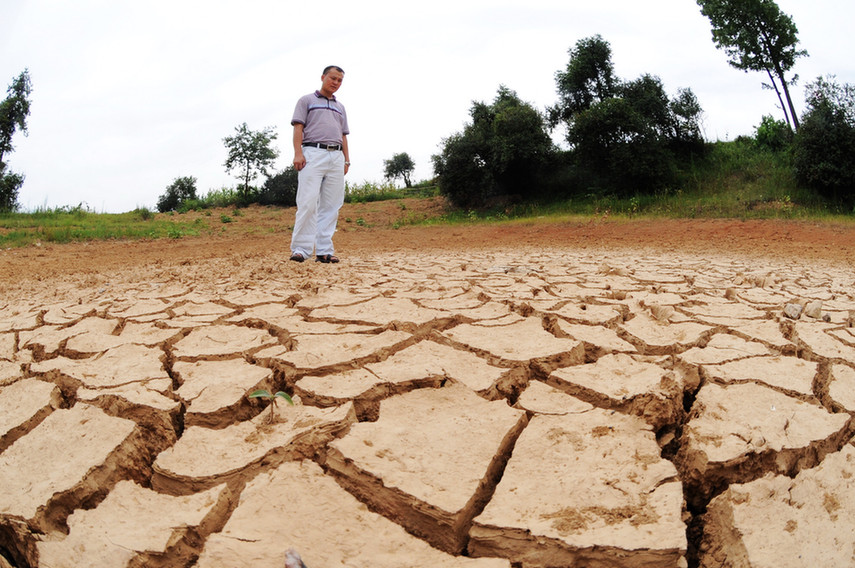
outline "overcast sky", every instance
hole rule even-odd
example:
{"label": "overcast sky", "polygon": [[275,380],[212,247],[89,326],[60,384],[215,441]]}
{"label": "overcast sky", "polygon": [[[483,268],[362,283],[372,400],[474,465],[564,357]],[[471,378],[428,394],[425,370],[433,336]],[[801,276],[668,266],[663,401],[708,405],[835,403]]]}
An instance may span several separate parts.
{"label": "overcast sky", "polygon": [[[773,91],[762,89],[763,74],[735,71],[711,42],[710,27],[694,0],[608,0],[596,2],[569,0],[439,0],[411,3],[374,0],[310,2],[262,0],[152,0],[134,3],[123,0],[0,0],[0,94],[25,67],[29,69],[33,86],[29,136],[15,135],[15,150],[7,159],[11,169],[27,176],[18,200],[24,210],[82,204],[98,212],[124,212],[140,206],[152,207],[176,177],[196,176],[199,194],[239,183],[223,168],[226,152],[222,140],[244,121],[253,130],[276,127],[279,171],[293,160],[290,120],[297,97],[319,88],[322,68],[331,63],[345,68],[346,76],[338,96],[348,109],[352,165],[347,182],[383,181],[383,160],[405,151],[416,161],[415,180],[432,178],[431,155],[438,153],[443,139],[464,128],[473,101],[491,102],[503,84],[540,110],[557,102],[554,74],[567,66],[569,49],[580,39],[598,34],[611,44],[615,70],[620,79],[633,79],[644,73],[660,76],[669,95],[684,87],[692,88],[704,110],[704,134],[709,140],[731,140],[741,134],[751,134],[765,113],[783,119]],[[779,7],[793,18],[799,30],[800,47],[810,52],[793,69],[802,79],[793,90],[799,113],[803,110],[803,85],[821,75],[835,74],[840,82],[855,83],[854,3],[850,0],[778,0]]]}

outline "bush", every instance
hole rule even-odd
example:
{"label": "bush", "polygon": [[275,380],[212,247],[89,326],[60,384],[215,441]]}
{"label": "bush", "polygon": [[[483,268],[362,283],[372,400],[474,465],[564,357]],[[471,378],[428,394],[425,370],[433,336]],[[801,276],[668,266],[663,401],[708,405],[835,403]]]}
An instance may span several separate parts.
{"label": "bush", "polygon": [[298,185],[298,172],[293,166],[289,166],[288,168],[268,178],[259,192],[257,196],[257,202],[262,205],[274,205],[287,207],[296,206],[296,197]]}
{"label": "bush", "polygon": [[18,192],[24,181],[24,176],[11,172],[6,172],[2,164],[0,164],[0,211],[15,211],[18,206],[17,200]]}
{"label": "bush", "polygon": [[819,79],[807,87],[808,109],[802,119],[802,124],[794,138],[793,149],[793,160],[795,172],[799,181],[818,191],[821,195],[834,201],[850,204],[855,203],[855,88],[851,85],[839,85],[832,80]]}
{"label": "bush", "polygon": [[793,138],[793,134],[788,124],[782,120],[775,120],[771,115],[764,115],[761,120],[761,124],[756,127],[755,142],[759,147],[775,151],[779,151],[789,146]]}
{"label": "bush", "polygon": [[177,178],[166,188],[166,192],[160,197],[157,204],[157,208],[159,212],[175,211],[184,201],[197,199],[196,192],[196,178],[191,176]]}
{"label": "bush", "polygon": [[468,207],[482,207],[494,201],[524,196],[530,199],[538,187],[537,180],[554,149],[543,118],[533,106],[520,100],[516,93],[502,86],[492,104],[474,103],[470,113],[473,121],[464,127],[463,132],[455,134],[444,140],[441,154],[433,156],[435,174],[438,178],[440,190],[454,205]]}
{"label": "bush", "polygon": [[138,207],[131,212],[133,217],[137,218],[143,221],[151,220],[154,216],[154,214],[151,210],[146,207]]}

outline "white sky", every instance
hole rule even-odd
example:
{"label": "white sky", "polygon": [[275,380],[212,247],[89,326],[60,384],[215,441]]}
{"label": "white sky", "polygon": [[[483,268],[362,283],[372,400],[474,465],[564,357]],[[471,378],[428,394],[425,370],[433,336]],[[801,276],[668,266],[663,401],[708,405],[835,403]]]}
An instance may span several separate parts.
{"label": "white sky", "polygon": [[[443,139],[463,129],[473,100],[491,102],[502,83],[540,110],[557,102],[554,75],[568,64],[568,51],[580,39],[598,34],[611,44],[616,72],[621,79],[634,79],[646,72],[660,77],[670,95],[683,86],[693,89],[705,112],[705,134],[708,139],[731,140],[741,134],[752,134],[764,113],[782,119],[774,92],[760,88],[766,76],[734,70],[712,43],[709,23],[693,0],[585,0],[436,0],[420,3],[381,0],[306,2],[263,0],[151,0],[133,3],[125,0],[0,0],[0,94],[24,68],[29,68],[33,86],[29,136],[15,135],[15,151],[6,157],[11,169],[27,176],[18,200],[24,210],[81,204],[99,212],[123,212],[142,206],[152,208],[176,176],[196,176],[199,193],[239,183],[223,169],[226,153],[222,140],[244,121],[253,131],[272,125],[279,135],[277,170],[287,168],[293,157],[290,120],[297,97],[319,88],[322,67],[336,63],[347,72],[338,96],[348,109],[352,166],[347,179],[352,184],[383,180],[383,160],[406,151],[416,163],[415,180],[432,178],[431,155],[438,153]],[[840,82],[855,83],[854,3],[849,0],[778,0],[779,7],[793,18],[799,30],[800,47],[810,53],[795,64],[802,81],[792,90],[801,115],[804,85],[820,75],[835,74]]]}

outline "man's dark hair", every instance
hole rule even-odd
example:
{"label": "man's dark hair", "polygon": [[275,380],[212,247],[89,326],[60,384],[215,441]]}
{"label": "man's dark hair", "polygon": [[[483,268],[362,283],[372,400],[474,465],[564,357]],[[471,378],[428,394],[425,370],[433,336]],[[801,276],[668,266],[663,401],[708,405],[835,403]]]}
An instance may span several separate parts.
{"label": "man's dark hair", "polygon": [[343,69],[341,67],[333,65],[331,65],[324,68],[322,75],[325,75],[333,69],[343,74],[345,73]]}

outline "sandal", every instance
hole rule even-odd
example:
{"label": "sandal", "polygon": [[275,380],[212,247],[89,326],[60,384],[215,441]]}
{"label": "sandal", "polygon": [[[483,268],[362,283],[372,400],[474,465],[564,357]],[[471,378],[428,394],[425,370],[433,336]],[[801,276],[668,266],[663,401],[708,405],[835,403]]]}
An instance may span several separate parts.
{"label": "sandal", "polygon": [[293,253],[290,257],[291,262],[292,261],[298,262],[302,262],[305,260],[304,256],[300,253]]}
{"label": "sandal", "polygon": [[327,254],[325,255],[319,255],[315,258],[317,262],[326,263],[339,263],[340,259],[336,256],[331,254]]}

